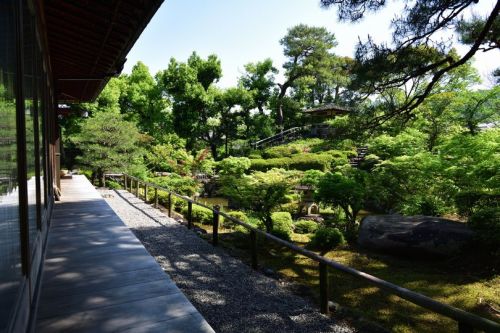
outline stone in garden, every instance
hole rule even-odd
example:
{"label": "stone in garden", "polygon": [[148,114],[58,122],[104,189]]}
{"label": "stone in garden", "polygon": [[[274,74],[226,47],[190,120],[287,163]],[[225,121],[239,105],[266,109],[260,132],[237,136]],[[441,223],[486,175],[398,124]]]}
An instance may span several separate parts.
{"label": "stone in garden", "polygon": [[474,233],[465,223],[458,222],[442,218],[426,216],[414,216],[406,217],[399,215],[380,215],[376,216],[368,216],[362,220],[359,232],[358,244],[365,248],[384,251],[394,254],[421,255],[428,255],[449,256],[457,253],[467,245],[471,240]]}

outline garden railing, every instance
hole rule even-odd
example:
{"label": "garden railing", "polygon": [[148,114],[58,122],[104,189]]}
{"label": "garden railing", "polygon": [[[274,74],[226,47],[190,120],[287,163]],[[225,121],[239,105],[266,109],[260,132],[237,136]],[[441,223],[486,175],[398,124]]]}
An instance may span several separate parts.
{"label": "garden railing", "polygon": [[249,230],[251,265],[253,269],[258,269],[257,242],[257,235],[289,249],[294,252],[307,257],[318,263],[320,288],[320,311],[325,314],[329,313],[328,299],[329,295],[329,285],[328,268],[353,276],[385,291],[431,311],[452,319],[457,322],[457,332],[462,333],[470,333],[477,329],[487,332],[500,332],[500,324],[490,320],[451,306],[437,301],[431,298],[357,270],[326,258],[306,249],[279,238],[231,216],[221,211],[219,206],[211,207],[157,185],[126,174],[105,174],[109,178],[119,178],[125,189],[139,197],[141,184],[144,191],[143,198],[147,201],[148,188],[154,188],[154,206],[158,209],[158,191],[168,192],[167,207],[167,216],[172,217],[172,197],[176,197],[186,201],[188,205],[187,216],[187,225],[190,230],[193,226],[192,209],[193,204],[206,208],[213,212],[213,222],[212,245],[217,247],[218,243],[219,215]]}

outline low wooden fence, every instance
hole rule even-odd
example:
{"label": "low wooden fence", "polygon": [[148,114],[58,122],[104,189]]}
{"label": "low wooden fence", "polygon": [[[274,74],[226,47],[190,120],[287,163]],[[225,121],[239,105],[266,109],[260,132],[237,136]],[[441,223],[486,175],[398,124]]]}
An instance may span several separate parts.
{"label": "low wooden fence", "polygon": [[[251,265],[256,270],[258,266],[257,245],[257,235],[309,258],[318,263],[320,285],[320,311],[325,314],[329,313],[328,299],[329,295],[329,283],[328,268],[348,274],[362,280],[385,291],[431,311],[452,319],[457,322],[457,332],[462,333],[469,333],[478,330],[489,332],[500,332],[500,324],[490,320],[440,302],[418,293],[341,264],[265,232],[239,220],[221,211],[219,206],[210,207],[185,196],[180,195],[162,187],[125,174],[107,174],[106,177],[118,179],[122,182],[125,189],[140,198],[142,190],[144,200],[153,199],[154,206],[158,208],[158,191],[168,192],[167,207],[168,216],[172,217],[172,197],[180,198],[188,203],[187,217],[187,226],[191,229],[193,225],[192,216],[192,208],[193,204],[209,209],[213,212],[213,222],[212,245],[217,247],[218,243],[219,217],[221,216],[249,230]],[[148,188],[154,188],[154,198],[148,198]]]}

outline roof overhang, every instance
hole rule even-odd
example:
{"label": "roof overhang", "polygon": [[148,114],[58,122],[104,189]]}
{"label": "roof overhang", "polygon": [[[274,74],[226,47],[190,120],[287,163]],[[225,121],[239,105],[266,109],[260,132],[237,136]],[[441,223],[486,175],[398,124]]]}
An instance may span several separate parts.
{"label": "roof overhang", "polygon": [[42,21],[44,28],[51,70],[55,86],[55,95],[57,102],[71,102],[69,103],[92,101],[96,98],[111,77],[119,75],[126,60],[126,56],[164,0],[51,0],[42,2],[44,15]]}
{"label": "roof overhang", "polygon": [[317,107],[313,108],[302,111],[307,114],[314,115],[321,115],[319,116],[328,115],[336,115],[347,114],[352,111],[351,110],[351,109],[333,104],[327,104]]}

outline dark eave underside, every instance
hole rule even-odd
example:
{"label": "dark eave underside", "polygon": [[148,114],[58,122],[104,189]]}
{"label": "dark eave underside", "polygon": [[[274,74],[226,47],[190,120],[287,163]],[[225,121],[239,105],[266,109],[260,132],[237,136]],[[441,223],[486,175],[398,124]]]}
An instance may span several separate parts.
{"label": "dark eave underside", "polygon": [[314,114],[312,113],[326,112],[345,113],[349,113],[351,110],[348,108],[340,106],[333,104],[326,104],[321,106],[305,110],[304,111],[305,113],[309,113]]}
{"label": "dark eave underside", "polygon": [[49,0],[44,2],[45,22],[50,61],[56,89],[56,98],[58,102],[82,102],[94,100],[111,77],[120,73],[128,53],[154,14],[164,0]]}

